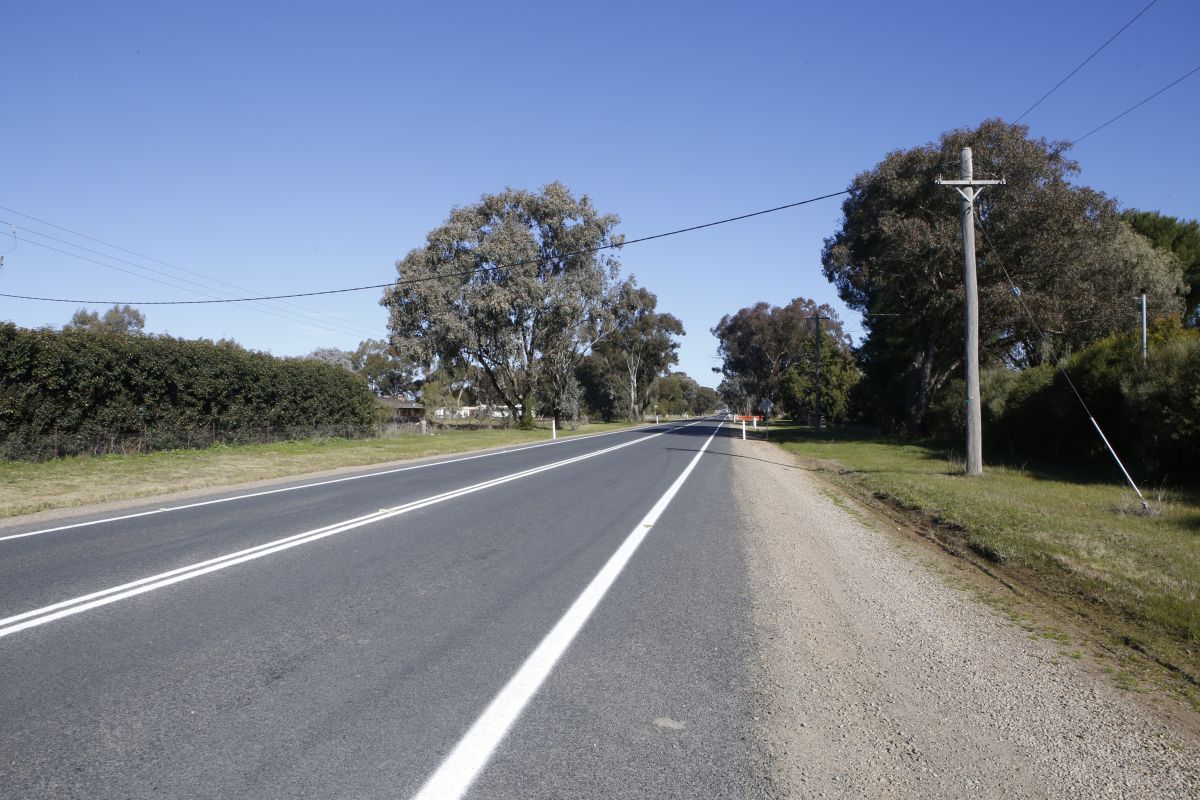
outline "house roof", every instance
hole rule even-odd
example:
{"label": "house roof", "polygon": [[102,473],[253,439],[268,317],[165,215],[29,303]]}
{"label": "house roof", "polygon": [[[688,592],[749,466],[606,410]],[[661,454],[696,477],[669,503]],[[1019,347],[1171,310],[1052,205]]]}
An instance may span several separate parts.
{"label": "house roof", "polygon": [[405,409],[424,409],[424,404],[400,398],[384,397],[376,397],[376,402],[383,406],[387,407],[394,410]]}

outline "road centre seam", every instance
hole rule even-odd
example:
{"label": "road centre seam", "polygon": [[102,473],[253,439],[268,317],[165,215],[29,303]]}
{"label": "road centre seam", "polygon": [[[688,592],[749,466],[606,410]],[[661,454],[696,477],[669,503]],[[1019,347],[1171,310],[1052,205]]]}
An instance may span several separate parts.
{"label": "road centre seam", "polygon": [[719,424],[679,476],[632,531],[550,631],[472,725],[421,788],[412,800],[460,800],[468,791],[523,710],[537,692],[667,507],[686,481],[723,425]]}
{"label": "road centre seam", "polygon": [[529,445],[419,464],[293,486],[279,488],[145,511],[64,525],[32,531],[0,536],[0,542],[131,519],[247,499],[381,476],[509,454],[566,443],[584,441],[589,439],[640,430],[643,426],[560,439]]}
{"label": "road centre seam", "polygon": [[696,424],[702,420],[693,422],[610,447],[492,479],[344,521],[286,537],[186,566],[0,619],[0,638],[70,616],[262,557],[452,499],[578,462],[644,442],[673,431]]}

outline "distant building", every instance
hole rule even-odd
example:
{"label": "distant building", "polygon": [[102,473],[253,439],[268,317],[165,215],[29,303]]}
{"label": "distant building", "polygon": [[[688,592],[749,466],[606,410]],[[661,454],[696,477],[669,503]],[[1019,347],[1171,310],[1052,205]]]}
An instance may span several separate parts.
{"label": "distant building", "polygon": [[[507,406],[485,405],[475,406],[461,406],[453,410],[441,407],[434,410],[433,416],[438,418],[465,419],[473,418],[477,419],[488,418],[502,419],[508,416],[509,412]],[[518,411],[522,408],[518,405]]]}
{"label": "distant building", "polygon": [[424,418],[425,412],[423,404],[405,399],[385,397],[377,397],[376,401],[380,406],[389,410],[391,422],[404,423],[418,422]]}

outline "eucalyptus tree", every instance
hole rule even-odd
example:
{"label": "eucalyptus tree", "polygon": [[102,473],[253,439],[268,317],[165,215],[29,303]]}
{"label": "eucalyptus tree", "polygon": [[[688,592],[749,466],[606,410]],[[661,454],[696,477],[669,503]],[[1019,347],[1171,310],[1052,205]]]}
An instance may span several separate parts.
{"label": "eucalyptus tree", "polygon": [[[862,350],[868,383],[880,397],[900,398],[894,412],[912,434],[919,431],[933,395],[960,368],[962,356],[962,276],[958,195],[934,181],[939,176],[954,177],[962,147],[972,146],[977,173],[1002,175],[1007,184],[987,189],[976,207],[985,233],[978,238],[981,359],[1020,367],[1056,359],[1136,321],[1133,294],[1147,287],[1157,308],[1181,312],[1183,287],[1177,267],[1153,253],[1144,238],[1129,236],[1112,199],[1096,190],[1069,182],[1080,167],[1064,155],[1070,144],[1029,138],[1027,127],[993,119],[975,129],[950,130],[934,142],[888,154],[877,166],[855,177],[843,206],[843,222],[825,244],[822,255],[824,272],[848,306],[864,314],[868,335]],[[1013,293],[1004,269],[1020,289]]]}
{"label": "eucalyptus tree", "polygon": [[387,342],[377,339],[368,339],[360,342],[356,350],[349,354],[352,368],[364,377],[374,393],[382,397],[403,398],[413,399],[419,394],[420,384],[416,377],[416,363],[403,361],[392,351]]}
{"label": "eucalyptus tree", "polygon": [[[829,391],[842,391],[842,387],[829,384],[835,362],[840,365],[850,358],[850,341],[835,310],[826,304],[818,304],[811,299],[800,297],[781,307],[761,302],[723,317],[711,331],[718,340],[718,353],[722,360],[720,372],[745,394],[745,399],[735,398],[757,408],[765,398],[777,403],[787,394],[796,395],[808,374],[815,374],[817,354],[816,335],[821,337],[821,369],[825,373],[821,385]],[[850,378],[850,374],[841,369],[837,374]],[[727,391],[726,395],[732,405],[734,400]],[[792,371],[798,374],[789,380]]]}
{"label": "eucalyptus tree", "polygon": [[1126,210],[1121,217],[1138,233],[1144,236],[1158,249],[1173,254],[1178,260],[1189,288],[1184,317],[1186,322],[1193,326],[1200,325],[1200,223],[1196,220],[1185,220],[1151,211]]}
{"label": "eucalyptus tree", "polygon": [[614,232],[618,217],[597,212],[586,195],[577,200],[563,184],[551,183],[538,192],[511,189],[481,198],[477,204],[452,210],[446,222],[429,233],[424,244],[397,262],[398,280],[386,290],[380,303],[389,308],[390,343],[398,358],[423,364],[460,363],[478,368],[495,394],[523,426],[531,428],[539,380],[546,370],[556,391],[565,389],[579,359],[611,326],[613,297],[619,292],[619,263],[612,252],[624,239]]}
{"label": "eucalyptus tree", "polygon": [[346,351],[333,347],[318,347],[308,353],[304,358],[309,360],[340,367],[350,371],[356,371],[354,364],[354,352]]}
{"label": "eucalyptus tree", "polygon": [[615,405],[634,420],[642,419],[652,400],[652,392],[658,380],[667,375],[670,367],[678,362],[679,337],[686,335],[682,323],[674,314],[657,312],[657,297],[645,288],[634,286],[631,280],[623,286],[613,312],[613,330],[595,345],[591,359],[594,373],[599,375]]}
{"label": "eucalyptus tree", "polygon": [[137,309],[127,304],[123,305],[117,304],[100,315],[97,311],[89,311],[85,308],[79,308],[64,329],[98,331],[122,334],[142,334],[145,323],[145,316]]}

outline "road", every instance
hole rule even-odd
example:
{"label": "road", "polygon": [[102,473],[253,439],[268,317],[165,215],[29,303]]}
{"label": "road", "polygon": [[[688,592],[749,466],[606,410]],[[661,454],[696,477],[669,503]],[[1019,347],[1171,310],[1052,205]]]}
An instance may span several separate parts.
{"label": "road", "polygon": [[109,515],[0,529],[0,793],[11,798],[256,797],[738,797],[749,793],[746,603],[728,454],[732,441],[713,421],[695,421],[365,473],[331,482],[300,481],[246,497],[230,491],[178,509],[155,503]]}
{"label": "road", "polygon": [[1200,755],[1195,730],[1150,700],[1124,690],[1075,649],[1085,644],[1037,635],[1004,597],[996,609],[978,601],[971,568],[896,532],[895,525],[829,492],[783,451],[702,420],[371,470],[86,517],[0,527],[0,798],[35,798],[762,798],[1195,798],[1200,796]]}

